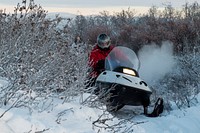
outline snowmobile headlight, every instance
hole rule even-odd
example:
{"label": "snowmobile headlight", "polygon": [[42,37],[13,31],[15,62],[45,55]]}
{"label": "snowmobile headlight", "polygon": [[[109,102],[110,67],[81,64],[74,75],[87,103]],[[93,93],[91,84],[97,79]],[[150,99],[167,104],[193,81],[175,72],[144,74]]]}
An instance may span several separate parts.
{"label": "snowmobile headlight", "polygon": [[132,69],[123,68],[123,73],[130,74],[128,75],[136,76],[136,75],[135,71],[131,70]]}

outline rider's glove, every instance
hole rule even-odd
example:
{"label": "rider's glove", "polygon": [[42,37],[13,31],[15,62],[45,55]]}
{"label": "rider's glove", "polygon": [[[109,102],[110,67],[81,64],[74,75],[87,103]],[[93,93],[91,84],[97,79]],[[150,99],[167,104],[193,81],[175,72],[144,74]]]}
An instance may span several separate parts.
{"label": "rider's glove", "polygon": [[99,60],[97,63],[96,68],[100,71],[104,70],[105,68],[105,60]]}

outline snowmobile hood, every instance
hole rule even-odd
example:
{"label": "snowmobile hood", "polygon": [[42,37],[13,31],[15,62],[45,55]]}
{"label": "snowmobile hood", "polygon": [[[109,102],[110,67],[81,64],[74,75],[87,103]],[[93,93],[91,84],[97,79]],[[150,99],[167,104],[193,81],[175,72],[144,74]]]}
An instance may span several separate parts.
{"label": "snowmobile hood", "polygon": [[108,83],[115,84],[119,84],[123,86],[132,87],[130,88],[134,89],[142,90],[148,93],[152,93],[152,91],[144,81],[138,77],[133,76],[122,73],[110,71],[106,71],[102,72],[99,76],[98,75],[97,82]]}

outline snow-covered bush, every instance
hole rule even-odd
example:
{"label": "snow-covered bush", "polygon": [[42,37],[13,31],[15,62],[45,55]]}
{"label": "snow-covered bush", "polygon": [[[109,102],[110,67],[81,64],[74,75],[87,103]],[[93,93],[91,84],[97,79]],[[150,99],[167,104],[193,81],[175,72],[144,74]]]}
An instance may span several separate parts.
{"label": "snow-covered bush", "polygon": [[[68,29],[70,19],[62,18],[57,15],[53,18],[47,18],[48,13],[42,7],[35,4],[33,0],[29,2],[23,1],[22,5],[18,4],[15,9],[13,14],[7,14],[2,11],[0,13],[0,76],[7,78],[10,83],[9,86],[0,90],[1,96],[0,94],[1,103],[7,104],[9,102],[13,103],[13,106],[28,106],[32,104],[37,105],[35,102],[40,103],[52,96],[57,92],[66,100],[68,100],[79,93],[79,87],[75,87],[73,83],[79,81],[78,85],[82,86],[81,80],[85,80],[82,75],[85,68],[87,53],[82,52],[77,55],[77,53],[71,50],[72,37]],[[64,21],[67,25],[62,25],[59,23]]]}
{"label": "snow-covered bush", "polygon": [[200,90],[200,85],[199,87],[200,81],[199,82],[200,74],[200,53],[190,53],[192,54],[181,55],[176,57],[176,64],[171,72],[167,74],[166,75],[163,79],[160,80],[158,84],[154,86],[156,89],[158,95],[162,95],[167,101],[165,102],[170,102],[172,101],[176,103],[176,104],[179,108],[184,107],[189,107],[197,102],[196,97],[199,94]]}

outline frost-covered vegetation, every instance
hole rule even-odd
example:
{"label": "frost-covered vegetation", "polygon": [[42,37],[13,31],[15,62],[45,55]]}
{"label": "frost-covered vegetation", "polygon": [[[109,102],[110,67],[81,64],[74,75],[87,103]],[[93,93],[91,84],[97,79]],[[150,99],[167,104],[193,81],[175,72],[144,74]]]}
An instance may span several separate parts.
{"label": "frost-covered vegetation", "polygon": [[[91,47],[95,44],[97,35],[103,32],[110,35],[114,44],[119,45],[123,45],[131,48],[137,52],[145,45],[149,45],[153,43],[159,47],[161,47],[163,41],[168,41],[173,44],[173,54],[177,64],[173,68],[171,72],[167,74],[156,84],[152,85],[152,88],[155,88],[155,95],[163,96],[167,104],[169,99],[177,104],[181,108],[195,104],[195,96],[199,93],[200,65],[200,7],[198,3],[189,4],[185,4],[182,10],[178,11],[171,6],[166,6],[165,10],[161,11],[154,7],[150,8],[148,13],[137,16],[134,10],[128,9],[111,15],[106,11],[102,12],[101,15],[93,16],[85,16],[79,15],[74,18],[63,18],[57,15],[53,18],[47,18],[48,12],[30,0],[30,2],[23,0],[22,4],[18,4],[15,8],[13,14],[8,14],[2,10],[0,12],[0,76],[8,80],[10,84],[5,88],[1,88],[0,93],[0,106],[4,106],[8,104],[12,105],[11,108],[24,106],[29,108],[36,107],[41,111],[49,107],[52,104],[51,97],[62,97],[65,103],[75,96],[82,94],[82,90],[87,68],[87,57]],[[78,35],[83,39],[78,43],[74,43],[74,37]]]}
{"label": "frost-covered vegetation", "polygon": [[[84,68],[84,63],[87,61],[83,60],[85,56],[83,52],[77,55],[76,52],[71,51],[71,37],[69,25],[70,19],[66,18],[62,18],[57,15],[55,18],[47,18],[47,12],[42,7],[37,5],[31,0],[30,3],[22,2],[22,5],[17,5],[14,10],[14,14],[7,14],[1,11],[0,14],[0,62],[0,76],[5,78],[11,83],[5,88],[1,89],[1,106],[6,104],[11,101],[15,107],[22,106],[28,106],[41,104],[42,99],[48,99],[58,92],[62,93],[63,98],[67,101],[71,97],[77,94],[79,88],[75,82],[82,80],[81,75]],[[63,21],[66,24],[61,27],[59,23]]]}

